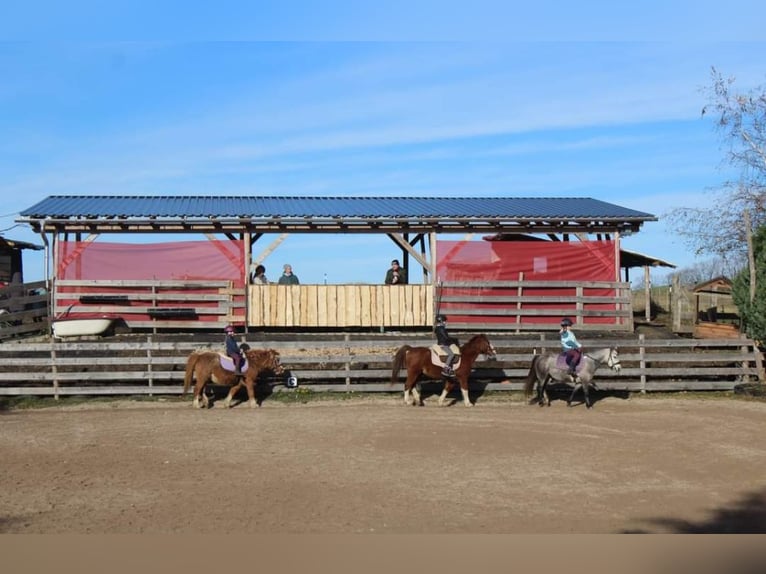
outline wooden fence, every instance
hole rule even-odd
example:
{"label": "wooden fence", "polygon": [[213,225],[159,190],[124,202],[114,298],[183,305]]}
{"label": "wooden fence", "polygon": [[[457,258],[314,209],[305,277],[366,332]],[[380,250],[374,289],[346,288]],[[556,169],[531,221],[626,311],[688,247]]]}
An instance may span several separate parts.
{"label": "wooden fence", "polygon": [[[221,349],[221,341],[162,340],[148,336],[133,336],[131,340],[101,340],[70,342],[49,341],[34,343],[12,342],[0,345],[0,395],[32,395],[60,397],[67,395],[176,395],[182,392],[185,360],[193,350],[201,348]],[[618,375],[603,366],[595,375],[599,390],[636,392],[729,390],[739,383],[764,381],[761,353],[750,340],[645,339],[641,336],[581,340],[587,350],[618,345],[623,369]],[[273,348],[280,351],[283,363],[298,380],[302,390],[343,392],[401,392],[404,374],[397,384],[390,385],[392,357],[401,344],[429,346],[433,340],[414,336],[365,337],[344,335],[286,340],[248,340],[252,348]],[[496,361],[480,359],[471,377],[471,390],[521,391],[534,352],[558,349],[558,341],[550,337],[506,337],[492,334],[491,339],[499,353]],[[283,380],[270,378],[261,387],[273,392],[295,392],[282,386]]]}
{"label": "wooden fence", "polygon": [[630,284],[626,282],[594,281],[532,281],[522,279],[517,281],[445,282],[440,285],[441,294],[437,297],[441,311],[451,317],[449,324],[453,328],[464,330],[506,330],[518,333],[558,330],[561,316],[570,316],[578,331],[604,331],[632,332],[634,327]]}
{"label": "wooden fence", "polygon": [[58,280],[54,287],[53,315],[57,318],[63,316],[70,317],[103,315],[117,317],[130,330],[168,331],[209,329],[221,331],[227,324],[243,325],[245,321],[245,288],[233,286],[231,281],[160,280],[156,281],[122,280]]}
{"label": "wooden fence", "polygon": [[[221,331],[225,325],[232,324],[256,330],[313,329],[344,330],[431,329],[437,311],[449,314],[451,328],[464,331],[483,331],[538,332],[558,330],[561,316],[571,316],[579,332],[611,330],[632,333],[633,317],[628,283],[562,281],[452,282],[435,285],[252,285],[237,287],[230,281],[161,280],[59,280],[54,283],[52,300],[49,304],[47,295],[35,292],[45,283],[30,283],[0,290],[0,340],[41,332],[50,332],[49,324],[52,318],[113,317],[122,332],[176,333],[194,331]],[[5,301],[7,309],[3,309],[3,291],[7,291]]]}
{"label": "wooden fence", "polygon": [[49,296],[45,288],[45,282],[41,281],[8,286],[0,288],[0,341],[49,333],[48,317],[49,313]]}

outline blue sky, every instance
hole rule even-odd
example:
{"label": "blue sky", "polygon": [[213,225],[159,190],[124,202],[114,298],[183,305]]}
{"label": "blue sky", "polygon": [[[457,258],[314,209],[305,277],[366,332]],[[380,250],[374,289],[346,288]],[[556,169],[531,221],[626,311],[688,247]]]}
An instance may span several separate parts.
{"label": "blue sky", "polygon": [[[758,42],[641,39],[636,41],[564,39],[480,40],[445,34],[449,41],[397,39],[338,41],[345,34],[330,29],[324,38],[274,32],[282,41],[206,39],[198,31],[162,38],[161,30],[128,28],[118,38],[66,38],[19,40],[6,25],[0,53],[0,183],[4,195],[0,226],[6,237],[41,243],[26,227],[13,227],[18,212],[53,194],[360,195],[592,197],[657,215],[661,219],[623,241],[623,247],[665,259],[682,267],[695,263],[694,256],[662,218],[670,208],[710,204],[710,190],[729,175],[722,171],[720,141],[710,118],[700,116],[712,66],[735,78],[740,89],[766,84],[766,43]],[[276,279],[283,263],[290,262],[303,282],[332,282],[380,281],[398,249],[384,236],[292,236],[264,261],[270,278]],[[42,257],[26,252],[25,279],[43,278]],[[267,236],[256,244],[255,254],[272,240]]]}

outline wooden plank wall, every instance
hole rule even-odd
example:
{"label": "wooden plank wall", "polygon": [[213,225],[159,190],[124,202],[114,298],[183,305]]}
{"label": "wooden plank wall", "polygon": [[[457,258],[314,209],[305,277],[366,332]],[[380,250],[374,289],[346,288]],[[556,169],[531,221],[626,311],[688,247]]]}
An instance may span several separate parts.
{"label": "wooden plank wall", "polygon": [[251,285],[249,289],[249,302],[248,323],[250,327],[327,327],[332,328],[355,327],[425,327],[433,325],[433,288],[429,285],[286,285],[271,284],[267,285]]}
{"label": "wooden plank wall", "polygon": [[[155,340],[150,335],[141,340],[86,340],[75,342],[8,343],[0,345],[0,395],[37,395],[58,397],[68,395],[177,395],[181,393],[186,359],[193,350],[203,348],[222,350],[220,338],[206,342]],[[619,349],[623,370],[618,374],[603,366],[597,373],[596,381],[600,389],[639,392],[730,390],[742,382],[764,381],[761,353],[750,340],[645,339],[641,336],[597,339],[581,338],[586,350],[616,345]],[[273,348],[280,351],[283,364],[297,377],[302,390],[345,392],[399,392],[403,389],[404,371],[396,384],[390,385],[393,356],[400,345],[426,346],[433,342],[432,338],[351,336],[347,334],[336,338],[248,341],[253,348]],[[521,391],[534,352],[558,349],[559,343],[552,337],[509,338],[494,334],[491,339],[499,353],[496,361],[488,361],[481,357],[472,375],[471,386],[473,390]],[[263,381],[275,392],[294,392],[282,385],[284,381],[273,379]]]}

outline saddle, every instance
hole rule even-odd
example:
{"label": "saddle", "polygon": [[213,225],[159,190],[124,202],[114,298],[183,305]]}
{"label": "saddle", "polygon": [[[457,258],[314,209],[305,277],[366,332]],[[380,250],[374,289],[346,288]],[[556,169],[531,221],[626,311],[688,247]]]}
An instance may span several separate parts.
{"label": "saddle", "polygon": [[242,374],[247,371],[248,367],[248,363],[246,358],[244,358],[241,372],[236,371],[235,366],[233,359],[229,356],[220,352],[218,353],[221,367],[225,370],[237,374]]}
{"label": "saddle", "polygon": [[[442,368],[446,367],[446,363],[444,361],[447,355],[439,344],[435,344],[430,347],[431,356],[431,360],[434,365]],[[455,360],[452,366],[453,370],[457,370],[461,363],[461,358],[459,350],[455,352]]]}

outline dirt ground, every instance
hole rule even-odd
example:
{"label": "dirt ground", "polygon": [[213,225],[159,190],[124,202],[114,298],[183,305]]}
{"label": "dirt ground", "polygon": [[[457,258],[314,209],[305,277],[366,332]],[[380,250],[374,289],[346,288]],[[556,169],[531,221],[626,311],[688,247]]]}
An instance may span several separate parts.
{"label": "dirt ground", "polygon": [[196,533],[344,534],[363,533],[691,533],[766,532],[766,402],[720,398],[660,397],[603,398],[590,410],[556,401],[548,408],[527,405],[520,399],[480,398],[472,409],[459,403],[440,408],[431,396],[424,407],[404,407],[400,394],[291,404],[268,401],[255,410],[241,404],[231,409],[194,410],[188,401],[87,403],[83,405],[6,411],[0,414],[0,533]]}

